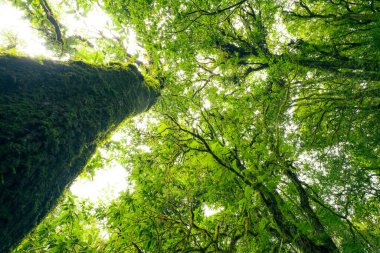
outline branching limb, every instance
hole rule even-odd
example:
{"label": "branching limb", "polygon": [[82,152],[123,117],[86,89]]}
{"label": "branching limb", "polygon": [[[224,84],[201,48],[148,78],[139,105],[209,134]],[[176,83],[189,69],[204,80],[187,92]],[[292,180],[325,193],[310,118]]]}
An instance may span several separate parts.
{"label": "branching limb", "polygon": [[[337,250],[337,248],[335,244],[331,238],[326,232],[324,227],[310,205],[309,199],[309,195],[303,187],[300,180],[299,180],[297,175],[292,171],[290,169],[286,169],[285,171],[285,175],[291,180],[296,187],[300,200],[300,204],[302,209],[306,214],[314,228],[316,232],[317,232],[322,235],[323,235],[324,241],[325,246],[332,252],[338,251]],[[293,169],[295,168],[291,166],[292,170]]]}
{"label": "branching limb", "polygon": [[197,13],[201,13],[201,15],[216,15],[226,11],[231,10],[241,5],[247,1],[248,0],[243,0],[241,1],[236,3],[230,6],[228,6],[224,8],[216,10],[211,12],[203,9],[199,9],[194,11],[192,11],[186,14],[187,15],[191,15]]}
{"label": "branching limb", "polygon": [[62,38],[62,34],[58,23],[56,19],[54,18],[53,13],[46,0],[41,0],[40,3],[40,4],[44,11],[48,20],[53,26],[56,34],[56,38],[59,43],[63,46],[64,43]]}
{"label": "branching limb", "polygon": [[353,236],[354,236],[353,231],[354,231],[369,245],[373,246],[358,229],[350,220],[348,217],[338,213],[332,208],[326,204],[322,201],[320,196],[316,193],[312,187],[304,182],[301,183],[314,194],[309,197],[313,200],[313,201],[334,215],[343,220],[347,223]]}
{"label": "branching limb", "polygon": [[138,245],[134,242],[132,242],[133,247],[134,246],[138,253],[143,253],[143,252]]}

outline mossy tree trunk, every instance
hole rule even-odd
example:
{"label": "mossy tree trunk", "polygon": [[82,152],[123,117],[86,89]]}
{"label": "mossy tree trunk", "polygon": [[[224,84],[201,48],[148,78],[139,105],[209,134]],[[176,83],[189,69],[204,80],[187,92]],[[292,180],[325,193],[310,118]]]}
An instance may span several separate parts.
{"label": "mossy tree trunk", "polygon": [[124,67],[120,65],[114,65],[110,67],[97,67],[78,62],[62,64],[49,61],[37,61],[25,58],[2,56],[0,60],[0,252],[6,252],[20,241],[54,206],[65,187],[77,177],[96,148],[97,143],[105,138],[111,130],[128,116],[145,111],[155,100],[158,95],[154,90],[146,85],[142,76],[134,66]]}

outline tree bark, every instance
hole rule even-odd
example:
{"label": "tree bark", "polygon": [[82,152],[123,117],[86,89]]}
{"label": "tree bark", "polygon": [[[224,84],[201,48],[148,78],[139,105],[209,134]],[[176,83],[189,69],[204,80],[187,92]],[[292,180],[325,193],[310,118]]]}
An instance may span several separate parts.
{"label": "tree bark", "polygon": [[144,78],[133,65],[127,67],[117,64],[107,67],[87,65],[81,62],[57,63],[50,61],[38,61],[20,57],[2,56],[0,60],[0,252],[7,252],[19,242],[56,204],[58,199],[68,185],[78,176],[93,153],[98,143],[104,140],[114,128],[128,116],[145,111],[155,102],[158,93],[144,82]]}

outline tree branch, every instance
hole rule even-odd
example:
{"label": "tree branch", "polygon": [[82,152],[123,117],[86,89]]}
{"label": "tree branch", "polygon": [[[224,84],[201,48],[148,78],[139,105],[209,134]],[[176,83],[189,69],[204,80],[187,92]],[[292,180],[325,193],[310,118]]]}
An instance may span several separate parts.
{"label": "tree branch", "polygon": [[41,0],[40,3],[45,13],[47,18],[49,21],[53,26],[56,34],[56,38],[59,43],[63,45],[64,43],[62,37],[61,31],[59,25],[57,21],[53,16],[53,13],[46,0]]}
{"label": "tree branch", "polygon": [[199,9],[185,14],[186,15],[191,15],[197,13],[201,13],[201,15],[214,15],[219,14],[223,12],[234,8],[241,5],[247,1],[248,0],[243,0],[241,1],[236,3],[230,6],[226,7],[225,8],[216,10],[217,11],[210,12],[203,9]]}

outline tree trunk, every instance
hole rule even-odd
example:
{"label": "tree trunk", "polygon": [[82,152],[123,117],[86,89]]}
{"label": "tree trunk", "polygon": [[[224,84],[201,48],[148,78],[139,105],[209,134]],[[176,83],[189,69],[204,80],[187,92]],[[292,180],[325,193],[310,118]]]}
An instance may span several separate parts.
{"label": "tree trunk", "polygon": [[128,116],[148,110],[159,94],[146,85],[142,76],[134,66],[124,67],[116,64],[110,67],[103,67],[87,65],[81,62],[57,63],[50,61],[37,61],[19,57],[3,56],[0,60],[0,252],[7,252],[21,240],[54,206],[66,187],[77,177],[96,148],[97,143],[105,139],[114,128]]}

